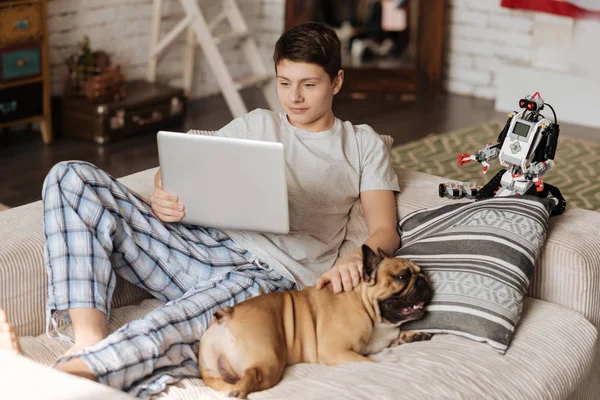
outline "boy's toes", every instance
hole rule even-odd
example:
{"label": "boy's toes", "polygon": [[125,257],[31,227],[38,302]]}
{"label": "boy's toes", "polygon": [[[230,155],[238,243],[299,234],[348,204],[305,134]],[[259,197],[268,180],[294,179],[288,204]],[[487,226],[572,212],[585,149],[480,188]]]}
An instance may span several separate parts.
{"label": "boy's toes", "polygon": [[13,326],[8,322],[6,314],[3,310],[0,310],[0,351],[8,351],[17,353],[22,355],[22,351],[20,347],[16,333]]}

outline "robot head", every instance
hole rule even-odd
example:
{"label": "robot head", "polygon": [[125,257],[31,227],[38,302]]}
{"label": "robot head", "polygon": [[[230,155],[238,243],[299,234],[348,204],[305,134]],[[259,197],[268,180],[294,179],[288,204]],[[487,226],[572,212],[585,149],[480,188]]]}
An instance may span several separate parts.
{"label": "robot head", "polygon": [[539,93],[540,92],[536,92],[533,96],[528,95],[523,98],[519,100],[519,107],[527,109],[529,111],[535,112],[536,111],[541,111],[544,107],[544,102]]}

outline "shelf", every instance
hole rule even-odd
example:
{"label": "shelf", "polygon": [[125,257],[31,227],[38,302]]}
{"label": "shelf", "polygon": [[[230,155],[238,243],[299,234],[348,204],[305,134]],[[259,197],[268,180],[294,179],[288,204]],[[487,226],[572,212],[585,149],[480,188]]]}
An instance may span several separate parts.
{"label": "shelf", "polygon": [[[19,77],[15,79],[0,81],[0,89],[3,101],[9,101],[16,98],[23,102],[35,101],[35,108],[31,108],[26,112],[14,114],[11,117],[20,119],[5,122],[7,116],[1,116],[0,128],[31,123],[39,121],[42,138],[45,144],[52,143],[52,121],[50,91],[51,83],[48,42],[48,28],[47,24],[48,16],[47,4],[49,0],[0,0],[0,11],[3,21],[19,20],[25,18],[34,18],[37,23],[32,23],[32,32],[27,32],[21,36],[17,35],[10,40],[6,39],[0,47],[3,51],[7,49],[19,48],[29,45],[38,45],[40,49],[40,70],[39,75]],[[31,98],[26,90],[32,91],[31,95],[36,97]],[[30,116],[24,117],[28,112]],[[41,86],[40,91],[36,86]]]}
{"label": "shelf", "polygon": [[25,79],[20,79],[3,83],[0,83],[0,89],[4,89],[17,86],[20,86],[33,83],[43,82],[43,76],[37,76],[37,77]]}
{"label": "shelf", "polygon": [[43,115],[39,115],[39,116],[28,117],[24,119],[16,120],[4,123],[0,123],[0,128],[8,127],[10,126],[24,124],[44,120],[45,117]]}

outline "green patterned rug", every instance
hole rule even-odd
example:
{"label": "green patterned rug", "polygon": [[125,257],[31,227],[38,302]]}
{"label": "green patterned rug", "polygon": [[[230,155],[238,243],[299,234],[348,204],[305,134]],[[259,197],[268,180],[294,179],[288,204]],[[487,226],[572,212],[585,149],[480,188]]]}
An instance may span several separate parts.
{"label": "green patterned rug", "polygon": [[[392,148],[391,157],[394,165],[448,178],[452,180],[475,182],[479,185],[484,185],[502,168],[497,159],[492,161],[487,174],[483,176],[481,165],[473,161],[462,166],[457,163],[457,155],[468,152],[472,154],[489,143],[495,143],[504,123],[493,122],[458,131],[441,134],[432,134],[420,140]],[[558,187],[567,201],[567,208],[576,207],[600,211],[600,143],[597,143],[560,136],[554,169],[544,176],[544,181]]]}

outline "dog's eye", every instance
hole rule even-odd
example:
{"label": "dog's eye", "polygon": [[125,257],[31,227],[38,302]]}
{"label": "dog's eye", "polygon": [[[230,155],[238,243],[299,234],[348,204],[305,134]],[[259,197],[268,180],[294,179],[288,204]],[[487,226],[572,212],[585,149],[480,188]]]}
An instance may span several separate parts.
{"label": "dog's eye", "polygon": [[405,280],[410,277],[410,273],[406,272],[406,273],[398,275],[397,278],[397,279],[401,280]]}

